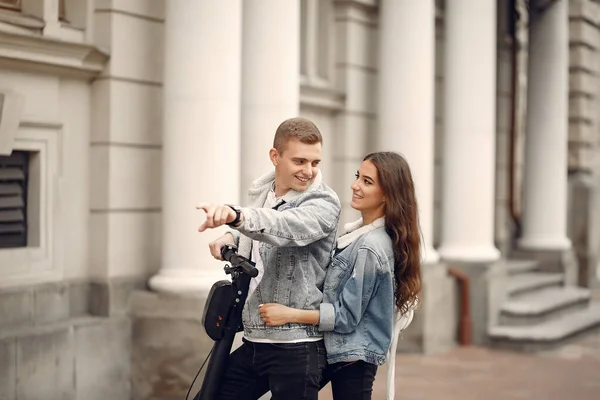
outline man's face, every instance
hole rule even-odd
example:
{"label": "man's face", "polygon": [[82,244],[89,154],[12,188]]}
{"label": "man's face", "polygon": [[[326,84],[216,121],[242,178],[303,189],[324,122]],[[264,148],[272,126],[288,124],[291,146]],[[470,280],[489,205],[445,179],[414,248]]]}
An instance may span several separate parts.
{"label": "man's face", "polygon": [[282,196],[291,189],[301,192],[306,190],[313,181],[318,172],[321,159],[321,143],[309,144],[303,143],[292,137],[285,145],[283,151],[279,152],[274,148],[270,150],[270,156],[275,168],[275,174],[276,196]]}

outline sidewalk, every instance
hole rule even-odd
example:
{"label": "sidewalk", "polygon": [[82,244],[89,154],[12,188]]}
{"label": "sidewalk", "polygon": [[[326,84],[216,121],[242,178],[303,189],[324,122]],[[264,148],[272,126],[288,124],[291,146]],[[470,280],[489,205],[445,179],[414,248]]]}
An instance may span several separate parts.
{"label": "sidewalk", "polygon": [[[451,400],[509,400],[513,399],[550,400],[600,400],[600,332],[555,351],[537,355],[498,351],[477,347],[456,348],[445,354],[436,355],[398,354],[396,361],[396,400],[436,399]],[[373,400],[385,400],[385,366],[378,371]],[[319,399],[331,399],[329,386],[320,393]]]}

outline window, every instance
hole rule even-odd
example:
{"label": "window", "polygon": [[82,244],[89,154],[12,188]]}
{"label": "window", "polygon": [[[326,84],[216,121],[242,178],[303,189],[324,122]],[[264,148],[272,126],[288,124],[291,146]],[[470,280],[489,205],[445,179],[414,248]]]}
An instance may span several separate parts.
{"label": "window", "polygon": [[[2,8],[21,11],[22,7],[22,0],[0,0],[0,9]],[[66,21],[66,0],[59,0],[58,4],[59,10],[59,19],[62,21]]]}
{"label": "window", "polygon": [[303,83],[313,86],[330,87],[333,85],[334,58],[333,49],[333,41],[335,37],[335,30],[333,2],[330,0],[301,0],[301,39],[300,70],[302,75]]}
{"label": "window", "polygon": [[27,246],[27,191],[28,179],[29,153],[24,151],[13,151],[10,156],[0,156],[0,248],[23,247]]}
{"label": "window", "polygon": [[[59,152],[63,124],[54,122],[48,123],[21,119],[11,155],[0,159],[0,187],[3,194],[0,198],[0,203],[7,204],[7,197],[18,197],[11,202],[16,203],[20,197],[19,206],[9,206],[0,210],[1,215],[8,217],[14,215],[20,218],[0,218],[0,228],[4,231],[12,231],[0,235],[0,279],[2,285],[15,286],[59,279],[63,278],[63,267],[62,260],[56,250],[62,248],[61,224],[62,214],[56,206],[60,191]],[[15,243],[15,238],[20,238],[19,243]]]}
{"label": "window", "polygon": [[0,0],[0,8],[6,8],[10,9],[19,10],[21,9],[21,0]]}

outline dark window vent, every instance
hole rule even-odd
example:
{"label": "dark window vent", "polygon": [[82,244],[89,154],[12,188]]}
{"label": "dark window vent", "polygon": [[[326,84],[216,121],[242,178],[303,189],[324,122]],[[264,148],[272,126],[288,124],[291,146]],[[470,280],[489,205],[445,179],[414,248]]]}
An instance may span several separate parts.
{"label": "dark window vent", "polygon": [[27,246],[27,192],[29,157],[29,153],[22,151],[13,151],[10,156],[0,156],[0,248],[6,248],[23,247]]}

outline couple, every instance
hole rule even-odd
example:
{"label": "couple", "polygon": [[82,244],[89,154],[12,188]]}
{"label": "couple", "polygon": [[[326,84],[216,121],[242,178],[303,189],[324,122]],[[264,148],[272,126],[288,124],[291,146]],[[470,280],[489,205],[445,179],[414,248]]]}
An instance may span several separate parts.
{"label": "couple", "polygon": [[[362,213],[362,219],[346,226],[347,232],[335,241],[341,204],[335,192],[322,182],[320,171],[322,137],[317,127],[305,118],[293,118],[283,122],[278,128],[269,154],[275,170],[254,182],[249,194],[253,204],[249,208],[217,204],[199,204],[198,208],[206,211],[206,220],[199,228],[200,232],[226,224],[234,229],[210,244],[211,255],[220,260],[220,248],[226,244],[238,244],[239,253],[255,262],[260,274],[252,280],[243,315],[244,335],[243,344],[229,356],[227,371],[222,379],[219,399],[256,400],[270,389],[273,399],[317,399],[319,389],[331,380],[334,399],[370,399],[377,367],[385,362],[389,350],[392,366],[398,332],[409,324],[420,289],[420,237],[414,188],[409,166],[401,155],[389,152],[374,153],[366,156],[359,168],[351,188],[353,193],[351,206]],[[388,400],[393,397],[393,366],[388,377]]]}

